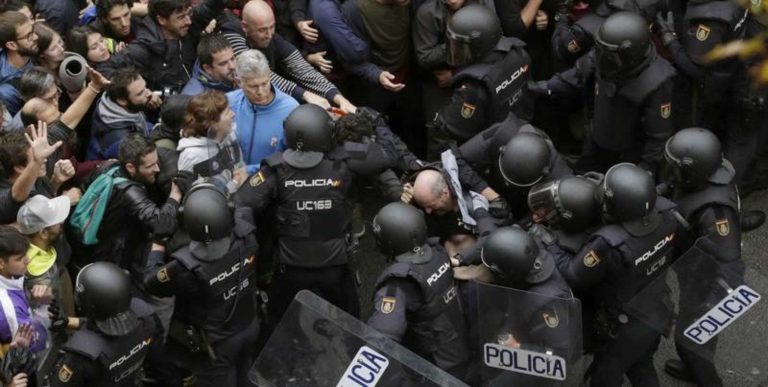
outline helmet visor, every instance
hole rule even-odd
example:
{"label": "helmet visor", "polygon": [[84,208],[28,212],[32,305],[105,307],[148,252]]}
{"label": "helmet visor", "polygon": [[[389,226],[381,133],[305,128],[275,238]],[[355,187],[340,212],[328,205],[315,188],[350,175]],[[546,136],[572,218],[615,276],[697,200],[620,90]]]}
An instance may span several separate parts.
{"label": "helmet visor", "polygon": [[465,35],[460,35],[453,33],[449,30],[446,31],[447,41],[447,63],[451,66],[460,66],[472,63],[474,60],[474,51],[470,43],[470,37]]}
{"label": "helmet visor", "polygon": [[628,69],[628,66],[622,58],[618,46],[614,45],[608,45],[603,42],[598,41],[596,53],[597,53],[597,66],[601,76],[608,78],[614,78],[621,74],[623,70]]}
{"label": "helmet visor", "polygon": [[551,182],[541,183],[531,188],[528,195],[528,205],[535,222],[550,222],[557,216],[558,202],[558,195],[557,191],[558,187],[558,181],[549,181]]}

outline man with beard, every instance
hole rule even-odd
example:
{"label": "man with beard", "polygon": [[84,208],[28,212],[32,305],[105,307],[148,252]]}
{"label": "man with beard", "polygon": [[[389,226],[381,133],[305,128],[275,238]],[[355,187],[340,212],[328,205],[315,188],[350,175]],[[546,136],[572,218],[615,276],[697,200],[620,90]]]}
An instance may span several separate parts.
{"label": "man with beard", "polygon": [[86,160],[104,160],[117,158],[118,150],[121,141],[128,133],[135,132],[148,136],[151,127],[147,123],[144,113],[148,106],[159,106],[159,98],[151,93],[141,75],[134,68],[126,68],[114,72],[111,79],[111,83],[100,99],[93,116],[91,136],[86,155]]}
{"label": "man with beard", "polygon": [[2,51],[0,55],[0,99],[4,104],[10,116],[14,116],[20,109],[23,102],[19,91],[17,87],[19,78],[27,69],[32,68],[31,57],[37,55],[37,36],[33,30],[33,22],[22,13],[14,11],[7,11],[0,14],[0,47]]}
{"label": "man with beard", "polygon": [[194,96],[211,89],[221,91],[226,93],[235,89],[234,78],[235,80],[235,54],[229,42],[222,34],[216,33],[203,36],[200,41],[197,47],[198,60],[193,70],[192,76],[180,93]]}

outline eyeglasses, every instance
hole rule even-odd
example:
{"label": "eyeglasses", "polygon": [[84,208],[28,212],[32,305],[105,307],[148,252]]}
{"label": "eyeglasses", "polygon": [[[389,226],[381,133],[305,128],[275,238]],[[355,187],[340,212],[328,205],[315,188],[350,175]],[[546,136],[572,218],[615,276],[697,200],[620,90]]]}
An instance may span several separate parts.
{"label": "eyeglasses", "polygon": [[54,100],[58,100],[62,92],[61,88],[57,87],[55,91],[50,96],[44,97],[42,98],[50,102],[53,102]]}
{"label": "eyeglasses", "polygon": [[36,34],[34,32],[34,30],[30,30],[30,32],[21,37],[17,38],[16,41],[18,41],[27,40],[28,42],[32,42],[35,40]]}

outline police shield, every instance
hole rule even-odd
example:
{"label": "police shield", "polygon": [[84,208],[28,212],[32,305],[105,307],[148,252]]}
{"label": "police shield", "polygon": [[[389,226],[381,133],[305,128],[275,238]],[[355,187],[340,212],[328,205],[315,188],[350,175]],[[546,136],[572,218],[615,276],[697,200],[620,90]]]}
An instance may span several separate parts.
{"label": "police shield", "polygon": [[[720,261],[712,255],[705,239],[700,239],[660,276],[647,286],[626,305],[625,309],[631,317],[638,318],[654,329],[673,338],[679,355],[700,370],[708,370],[708,378],[720,378],[725,385],[765,385],[768,381],[768,357],[764,354],[768,345],[768,332],[765,328],[765,320],[768,315],[768,302],[763,299],[768,293],[768,278],[749,268],[742,259],[729,262]],[[670,323],[663,323],[655,318],[654,299],[666,292],[666,302],[676,318]]]}
{"label": "police shield", "polygon": [[471,286],[476,287],[477,308],[475,322],[478,345],[476,349],[483,386],[583,386],[584,365],[582,359],[581,304],[576,298],[558,298],[486,283],[472,282]]}
{"label": "police shield", "polygon": [[250,381],[258,386],[340,386],[346,387],[391,386],[467,386],[462,382],[450,375],[309,291],[303,290],[297,294],[251,369],[249,375]]}

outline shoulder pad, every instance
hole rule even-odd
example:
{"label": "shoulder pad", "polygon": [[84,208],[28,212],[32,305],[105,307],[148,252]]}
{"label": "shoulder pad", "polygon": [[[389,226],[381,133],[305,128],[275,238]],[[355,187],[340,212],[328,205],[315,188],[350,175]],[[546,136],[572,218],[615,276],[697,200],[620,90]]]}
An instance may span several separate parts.
{"label": "shoulder pad", "polygon": [[85,327],[84,327],[73,334],[65,344],[63,348],[64,350],[82,355],[92,360],[97,360],[107,344],[105,338]]}
{"label": "shoulder pad", "polygon": [[350,158],[350,156],[347,152],[344,146],[338,146],[326,154],[326,158],[330,160],[339,161],[344,160]]}
{"label": "shoulder pad", "polygon": [[264,163],[271,167],[276,167],[282,164],[283,164],[284,160],[283,159],[282,152],[275,152],[270,155],[264,159]]}
{"label": "shoulder pad", "polygon": [[596,35],[599,28],[602,24],[604,22],[605,18],[598,15],[592,12],[588,12],[581,17],[575,24],[580,27],[588,34],[593,37]]}
{"label": "shoulder pad", "polygon": [[190,271],[194,272],[200,265],[200,264],[192,255],[188,245],[176,251],[171,254],[171,257],[176,260],[185,268]]}
{"label": "shoulder pad", "polygon": [[671,64],[658,55],[645,70],[636,78],[620,89],[619,94],[636,104],[640,104],[645,98],[661,86],[664,82],[673,77],[676,73],[674,68]]}
{"label": "shoulder pad", "polygon": [[242,206],[235,209],[234,214],[235,223],[233,231],[235,235],[242,238],[252,233],[256,230],[255,223],[253,216],[252,210],[250,207],[246,207]]}
{"label": "shoulder pad", "polygon": [[495,50],[508,51],[513,48],[522,48],[526,46],[525,42],[517,38],[511,37],[506,37],[502,36],[502,37],[494,48]]}
{"label": "shoulder pad", "polygon": [[154,309],[150,306],[144,301],[135,297],[131,299],[130,309],[140,318],[145,318],[154,315],[155,313]]}
{"label": "shoulder pad", "polygon": [[677,204],[666,198],[661,196],[658,196],[654,207],[660,212],[668,211],[677,207]]}
{"label": "shoulder pad", "polygon": [[395,262],[384,270],[377,280],[376,285],[377,287],[384,283],[387,280],[391,278],[406,278],[410,276],[411,269],[410,264],[401,262]]}
{"label": "shoulder pad", "polygon": [[357,142],[352,142],[348,141],[344,143],[343,148],[346,153],[350,159],[358,159],[356,160],[366,159],[368,155],[370,147],[370,144]]}
{"label": "shoulder pad", "polygon": [[628,232],[624,228],[619,225],[615,224],[611,224],[602,227],[593,234],[593,235],[602,237],[610,246],[615,247],[621,246],[629,237]]}

